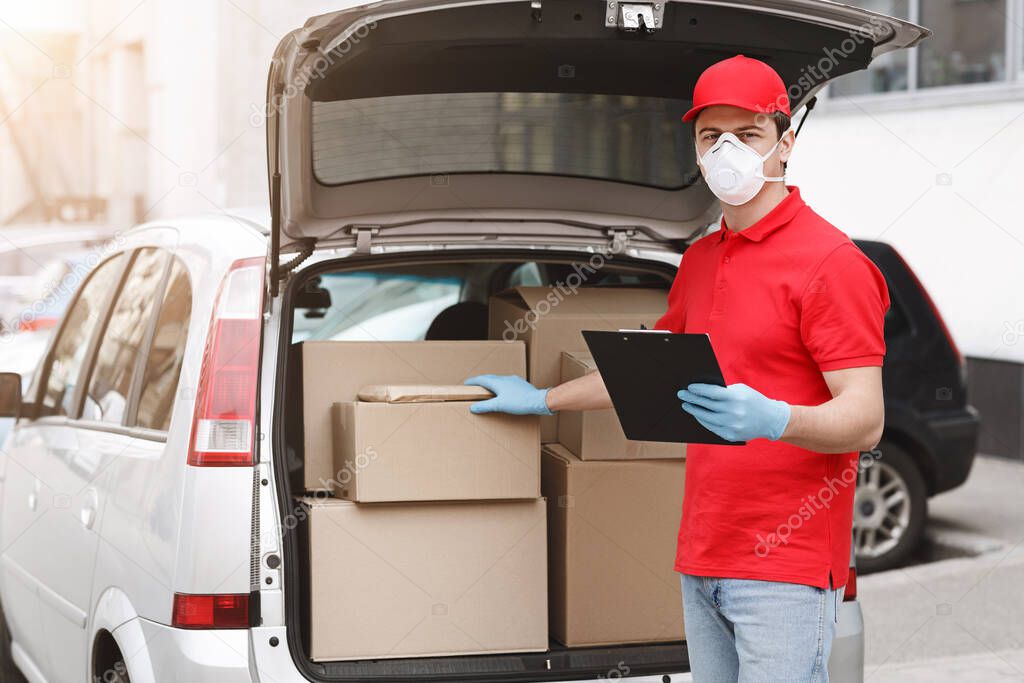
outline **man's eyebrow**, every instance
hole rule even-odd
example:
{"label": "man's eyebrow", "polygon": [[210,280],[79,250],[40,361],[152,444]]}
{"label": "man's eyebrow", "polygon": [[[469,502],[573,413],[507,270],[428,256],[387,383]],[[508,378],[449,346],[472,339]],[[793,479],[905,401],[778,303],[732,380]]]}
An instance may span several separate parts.
{"label": "man's eyebrow", "polygon": [[[764,127],[759,126],[756,124],[749,124],[732,130],[736,132],[742,132],[752,130],[760,132],[764,130]],[[700,129],[697,133],[702,134],[706,132],[723,132],[722,129],[712,126],[708,126]]]}

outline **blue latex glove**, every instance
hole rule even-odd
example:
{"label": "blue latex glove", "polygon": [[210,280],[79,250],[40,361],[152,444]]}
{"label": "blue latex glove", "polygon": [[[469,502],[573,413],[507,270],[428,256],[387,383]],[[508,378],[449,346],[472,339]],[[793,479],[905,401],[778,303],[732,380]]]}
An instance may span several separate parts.
{"label": "blue latex glove", "polygon": [[492,412],[501,412],[522,415],[528,414],[553,415],[546,403],[547,389],[538,389],[518,375],[500,375],[486,374],[472,377],[465,380],[464,384],[484,387],[494,393],[496,397],[474,403],[470,407],[470,411],[477,414]]}
{"label": "blue latex glove", "polygon": [[758,438],[777,440],[782,436],[791,416],[791,407],[783,401],[770,399],[749,386],[739,383],[723,387],[695,382],[676,394],[683,401],[682,408],[693,416],[706,428],[728,441],[747,441]]}

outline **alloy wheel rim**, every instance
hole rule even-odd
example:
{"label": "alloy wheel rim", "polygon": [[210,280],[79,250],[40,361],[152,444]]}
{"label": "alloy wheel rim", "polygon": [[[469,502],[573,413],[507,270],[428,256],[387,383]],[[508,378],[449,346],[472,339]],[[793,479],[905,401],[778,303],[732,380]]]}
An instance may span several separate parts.
{"label": "alloy wheel rim", "polygon": [[894,549],[909,527],[910,519],[910,491],[905,481],[897,470],[882,460],[876,460],[859,470],[854,503],[854,542],[857,556],[876,558]]}

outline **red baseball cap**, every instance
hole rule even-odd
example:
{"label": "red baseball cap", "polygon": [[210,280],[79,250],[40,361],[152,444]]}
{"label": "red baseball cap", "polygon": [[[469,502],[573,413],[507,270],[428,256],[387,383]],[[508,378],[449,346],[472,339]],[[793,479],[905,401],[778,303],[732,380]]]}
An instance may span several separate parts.
{"label": "red baseball cap", "polygon": [[694,119],[703,108],[715,105],[729,105],[760,113],[782,112],[790,116],[790,104],[785,84],[777,72],[763,61],[739,55],[712,64],[699,77],[694,88],[693,107],[681,117],[684,122]]}

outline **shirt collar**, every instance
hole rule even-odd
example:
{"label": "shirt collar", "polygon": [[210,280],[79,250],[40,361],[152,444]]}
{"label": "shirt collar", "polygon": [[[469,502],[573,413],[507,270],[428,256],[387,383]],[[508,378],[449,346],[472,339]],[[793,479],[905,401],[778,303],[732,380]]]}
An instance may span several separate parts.
{"label": "shirt collar", "polygon": [[798,211],[806,205],[800,195],[798,186],[786,186],[789,192],[783,200],[764,216],[752,225],[736,233],[732,233],[727,227],[723,216],[720,230],[721,234],[720,241],[725,240],[727,235],[733,236],[740,235],[758,243],[766,236],[791,221]]}

